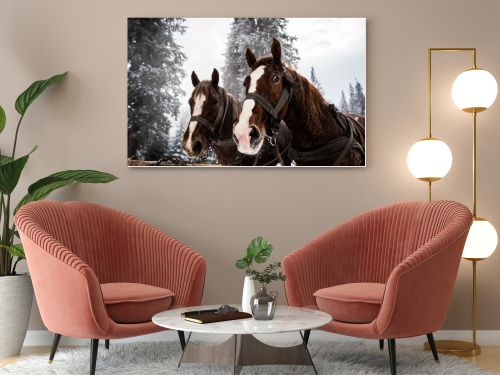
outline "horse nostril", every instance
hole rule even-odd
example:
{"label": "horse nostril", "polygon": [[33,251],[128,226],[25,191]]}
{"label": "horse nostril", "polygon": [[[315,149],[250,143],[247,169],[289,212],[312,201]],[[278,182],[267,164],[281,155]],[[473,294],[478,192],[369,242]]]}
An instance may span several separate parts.
{"label": "horse nostril", "polygon": [[237,146],[239,142],[237,137],[233,134],[232,139],[233,137],[233,140]]}
{"label": "horse nostril", "polygon": [[250,138],[250,142],[253,147],[260,139],[260,133],[259,129],[255,126],[252,126],[249,134]]}
{"label": "horse nostril", "polygon": [[194,141],[192,148],[193,152],[197,154],[201,152],[203,147],[201,141]]}

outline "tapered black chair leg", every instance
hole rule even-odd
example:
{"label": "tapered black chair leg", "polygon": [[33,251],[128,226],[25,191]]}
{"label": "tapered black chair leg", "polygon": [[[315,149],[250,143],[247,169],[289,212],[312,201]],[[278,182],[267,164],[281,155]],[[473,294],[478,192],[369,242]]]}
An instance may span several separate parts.
{"label": "tapered black chair leg", "polygon": [[309,339],[311,331],[309,328],[309,330],[305,330],[304,332],[303,341],[306,347],[308,344]]}
{"label": "tapered black chair leg", "polygon": [[186,345],[184,331],[179,331],[181,330],[177,331],[181,347],[182,350],[184,350]]}
{"label": "tapered black chair leg", "polygon": [[390,363],[391,375],[395,375],[397,374],[396,367],[396,350],[395,339],[389,339],[388,342],[389,355],[390,359]]}
{"label": "tapered black chair leg", "polygon": [[428,334],[427,335],[428,342],[430,347],[435,361],[438,362],[439,360],[439,358],[435,342],[432,333]]}
{"label": "tapered black chair leg", "polygon": [[380,350],[383,350],[384,346],[384,340],[379,340],[379,346]]}
{"label": "tapered black chair leg", "polygon": [[51,351],[49,357],[49,364],[51,364],[52,363],[56,352],[58,347],[61,336],[60,334],[55,334],[54,336],[53,343],[51,349]]}
{"label": "tapered black chair leg", "polygon": [[107,338],[105,341],[105,349],[109,350],[110,342],[109,338],[108,340]]}
{"label": "tapered black chair leg", "polygon": [[95,375],[96,365],[97,355],[98,351],[99,339],[92,339],[91,341],[90,370],[89,374],[91,375]]}

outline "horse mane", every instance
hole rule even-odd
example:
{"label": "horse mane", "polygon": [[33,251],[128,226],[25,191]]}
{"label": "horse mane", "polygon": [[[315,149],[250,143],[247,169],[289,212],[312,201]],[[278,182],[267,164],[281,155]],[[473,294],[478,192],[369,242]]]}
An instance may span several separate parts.
{"label": "horse mane", "polygon": [[320,123],[325,123],[329,121],[325,117],[325,113],[328,113],[329,120],[331,117],[328,109],[329,105],[317,88],[306,78],[290,67],[286,67],[286,68],[292,77],[293,81],[300,83],[300,89],[294,89],[292,99],[295,99],[301,108],[308,108],[305,112],[306,122],[314,136],[320,135],[323,128]]}
{"label": "horse mane", "polygon": [[[329,105],[317,88],[306,78],[301,75],[295,70],[287,64],[283,64],[281,67],[287,71],[293,81],[299,83],[300,88],[293,90],[292,100],[295,100],[299,108],[307,108],[301,121],[307,124],[313,136],[319,136],[325,128],[321,125],[332,121],[328,110]],[[252,68],[253,71],[262,65],[273,65],[273,59],[270,55],[259,58]],[[339,133],[336,127],[332,126],[334,133]],[[337,136],[340,134],[334,134]]]}
{"label": "horse mane", "polygon": [[231,105],[231,108],[237,116],[241,111],[242,106],[241,104],[233,95],[225,90],[225,89],[221,87],[227,98],[227,102]]}

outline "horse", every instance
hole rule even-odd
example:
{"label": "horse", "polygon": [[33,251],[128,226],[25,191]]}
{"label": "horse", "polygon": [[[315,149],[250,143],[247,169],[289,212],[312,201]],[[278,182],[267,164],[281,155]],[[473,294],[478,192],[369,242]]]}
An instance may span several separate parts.
{"label": "horse", "polygon": [[189,157],[198,158],[205,156],[211,146],[214,150],[219,164],[224,165],[260,166],[281,164],[291,164],[286,154],[287,148],[291,143],[291,133],[285,127],[281,127],[283,133],[276,142],[281,146],[283,151],[279,154],[276,147],[266,144],[258,154],[250,156],[239,153],[233,139],[233,125],[240,113],[241,105],[236,99],[223,88],[219,86],[219,70],[214,69],[210,80],[201,81],[194,70],[191,75],[191,79],[194,89],[188,102],[190,107],[191,115],[189,122],[182,139],[182,145]]}
{"label": "horse", "polygon": [[289,66],[281,61],[281,43],[273,37],[271,55],[257,58],[248,47],[246,51],[246,59],[252,73],[245,78],[246,98],[243,103],[242,109],[233,131],[233,137],[240,152],[251,155],[260,151],[266,137],[279,135],[279,125],[284,121],[292,134],[292,143],[287,155],[298,165],[331,166],[365,166],[365,137],[364,118],[360,117],[359,122],[337,110],[334,105],[328,103],[315,86]]}

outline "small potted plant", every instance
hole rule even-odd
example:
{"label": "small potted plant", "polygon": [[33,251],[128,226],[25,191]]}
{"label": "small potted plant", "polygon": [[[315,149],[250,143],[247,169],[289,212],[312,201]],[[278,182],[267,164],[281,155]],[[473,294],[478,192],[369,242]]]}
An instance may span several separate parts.
{"label": "small potted plant", "polygon": [[250,303],[253,316],[256,320],[269,320],[273,319],[277,303],[276,299],[278,294],[277,292],[267,292],[267,285],[273,281],[277,281],[279,280],[284,282],[286,280],[286,276],[280,271],[281,267],[281,262],[275,262],[266,266],[264,270],[260,272],[252,269],[250,272],[252,280],[257,280],[261,285],[261,290],[252,297]]}
{"label": "small potted plant", "polygon": [[[235,266],[240,269],[245,269],[245,279],[242,297],[242,310],[253,314],[256,319],[273,319],[276,303],[276,295],[271,295],[267,293],[267,285],[272,281],[280,280],[285,282],[286,276],[280,271],[276,271],[281,268],[281,262],[275,262],[269,265],[261,272],[251,268],[254,262],[260,264],[265,263],[268,259],[273,251],[273,247],[270,242],[261,237],[257,237],[251,241],[248,246],[244,257],[236,261]],[[260,307],[268,306],[271,300],[272,300],[272,314],[267,314],[266,316],[262,316]],[[253,280],[258,280],[261,284],[261,291],[255,295],[255,290]]]}

